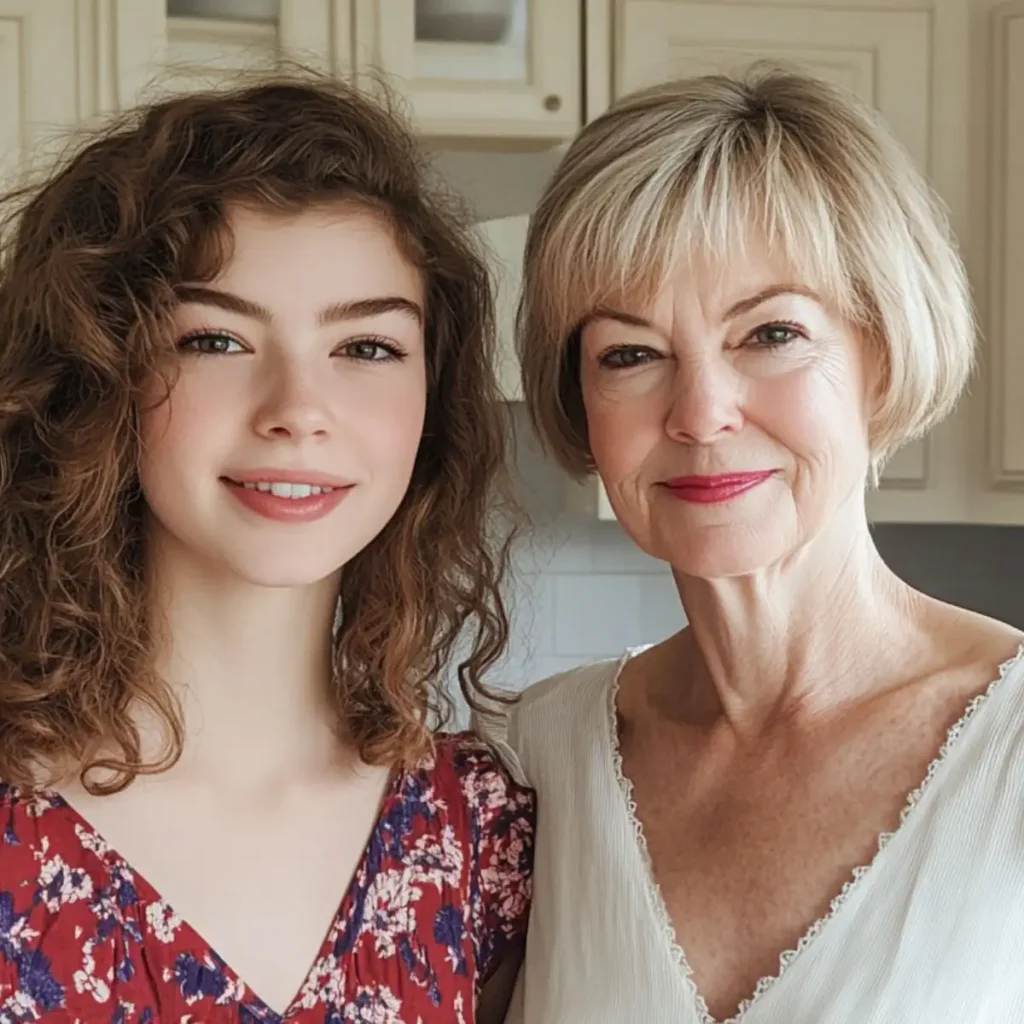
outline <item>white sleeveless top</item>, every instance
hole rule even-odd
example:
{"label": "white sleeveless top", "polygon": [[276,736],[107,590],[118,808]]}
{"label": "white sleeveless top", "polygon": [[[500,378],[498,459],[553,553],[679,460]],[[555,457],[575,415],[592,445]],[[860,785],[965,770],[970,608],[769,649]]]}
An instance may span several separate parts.
{"label": "white sleeveless top", "polygon": [[[953,728],[920,787],[909,796],[897,831],[881,836],[874,862],[855,871],[824,917],[810,928],[795,950],[782,954],[778,976],[763,979],[729,1024],[1021,1024],[1024,1013],[1024,647],[982,696],[976,698]],[[529,689],[518,705],[494,718],[477,719],[477,727],[493,742],[513,773],[537,788],[539,814],[532,909],[526,955],[506,1024],[715,1024],[693,983],[653,876],[618,754],[615,703],[621,660],[594,664],[552,678]]]}

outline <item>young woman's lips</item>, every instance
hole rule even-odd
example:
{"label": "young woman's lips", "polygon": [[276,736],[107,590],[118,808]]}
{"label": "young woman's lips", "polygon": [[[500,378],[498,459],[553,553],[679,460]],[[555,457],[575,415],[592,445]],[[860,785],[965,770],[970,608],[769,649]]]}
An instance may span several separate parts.
{"label": "young woman's lips", "polygon": [[294,471],[281,471],[276,473],[242,475],[222,478],[232,495],[244,506],[261,517],[274,521],[288,523],[307,523],[316,521],[330,514],[350,492],[353,485],[349,482],[312,473],[304,475]]}
{"label": "young woman's lips", "polygon": [[671,495],[683,501],[700,504],[715,504],[730,501],[751,490],[775,475],[775,470],[731,473],[709,476],[689,476],[673,478],[664,482],[664,486]]}

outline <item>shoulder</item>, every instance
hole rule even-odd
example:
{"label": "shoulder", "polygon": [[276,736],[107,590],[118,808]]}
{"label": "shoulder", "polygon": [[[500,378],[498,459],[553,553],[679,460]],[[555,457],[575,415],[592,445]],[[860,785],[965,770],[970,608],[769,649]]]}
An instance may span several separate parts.
{"label": "shoulder", "polygon": [[581,700],[587,702],[598,692],[607,692],[619,674],[624,663],[636,653],[631,649],[618,656],[584,664],[536,682],[523,691],[514,709],[514,715],[520,719],[527,716],[544,715],[566,708],[571,709],[576,702]]}
{"label": "shoulder", "polygon": [[472,724],[475,731],[494,748],[518,779],[531,778],[525,765],[528,750],[585,741],[595,728],[602,729],[607,725],[611,697],[622,666],[636,652],[631,649],[620,656],[583,665],[549,677],[533,684],[506,703],[488,702],[483,710],[474,714]]}
{"label": "shoulder", "polygon": [[15,856],[20,852],[33,861],[36,851],[64,845],[75,838],[74,822],[61,798],[53,794],[28,792],[0,782],[0,846],[2,850],[4,871],[14,862]]}
{"label": "shoulder", "polygon": [[55,794],[31,793],[0,784],[0,898],[7,898],[11,911],[25,914],[46,911],[51,913],[67,909],[65,905],[74,903],[108,882],[111,873],[107,848],[102,839]]}
{"label": "shoulder", "polygon": [[919,676],[936,684],[939,692],[946,693],[955,703],[979,693],[1009,676],[1017,676],[1024,667],[1024,633],[1005,623],[966,609],[930,599],[926,609],[931,613],[924,632],[926,649],[919,663]]}
{"label": "shoulder", "polygon": [[483,738],[471,731],[440,734],[436,739],[435,770],[456,793],[459,800],[471,814],[490,818],[496,814],[513,817],[532,829],[535,812],[533,791],[521,780],[517,779],[496,750]]}

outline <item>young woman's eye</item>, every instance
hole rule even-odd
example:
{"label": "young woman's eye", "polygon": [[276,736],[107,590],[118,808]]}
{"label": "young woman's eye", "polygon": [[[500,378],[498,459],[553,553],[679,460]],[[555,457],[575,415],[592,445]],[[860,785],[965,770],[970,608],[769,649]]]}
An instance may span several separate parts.
{"label": "young woman's eye", "polygon": [[619,346],[605,351],[599,356],[599,363],[602,367],[610,369],[625,369],[643,365],[657,358],[658,354],[652,349],[642,346]]}
{"label": "young woman's eye", "polygon": [[800,325],[783,321],[760,325],[752,332],[751,339],[756,347],[771,349],[781,347],[806,336]]}
{"label": "young woman's eye", "polygon": [[398,360],[405,358],[405,352],[392,342],[377,338],[364,338],[352,340],[344,345],[342,351],[347,357],[361,361],[370,362],[380,362]]}
{"label": "young woman's eye", "polygon": [[198,331],[187,335],[179,342],[179,349],[206,355],[234,354],[245,351],[244,345],[231,336],[222,332],[210,331]]}

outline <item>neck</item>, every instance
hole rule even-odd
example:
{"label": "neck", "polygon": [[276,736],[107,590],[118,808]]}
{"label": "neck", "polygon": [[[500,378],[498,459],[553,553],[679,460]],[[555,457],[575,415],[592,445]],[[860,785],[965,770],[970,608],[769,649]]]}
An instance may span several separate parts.
{"label": "neck", "polygon": [[707,580],[677,575],[677,582],[689,626],[678,640],[692,683],[686,700],[694,713],[705,720],[723,716],[735,730],[755,733],[780,716],[815,712],[864,694],[872,679],[887,678],[883,670],[892,649],[890,637],[901,628],[905,637],[915,598],[914,592],[886,567],[874,545],[861,502],[842,510],[823,532],[780,564],[745,576]]}
{"label": "neck", "polygon": [[[335,711],[330,698],[332,678],[332,626],[336,608],[338,581],[335,576],[311,586],[270,588],[254,585],[191,558],[168,540],[152,545],[150,568],[157,642],[156,672],[171,686],[182,706],[185,739],[182,757],[174,769],[177,774],[254,786],[276,779],[316,772],[337,763],[341,753]],[[158,741],[144,714],[139,717],[145,749]]]}

